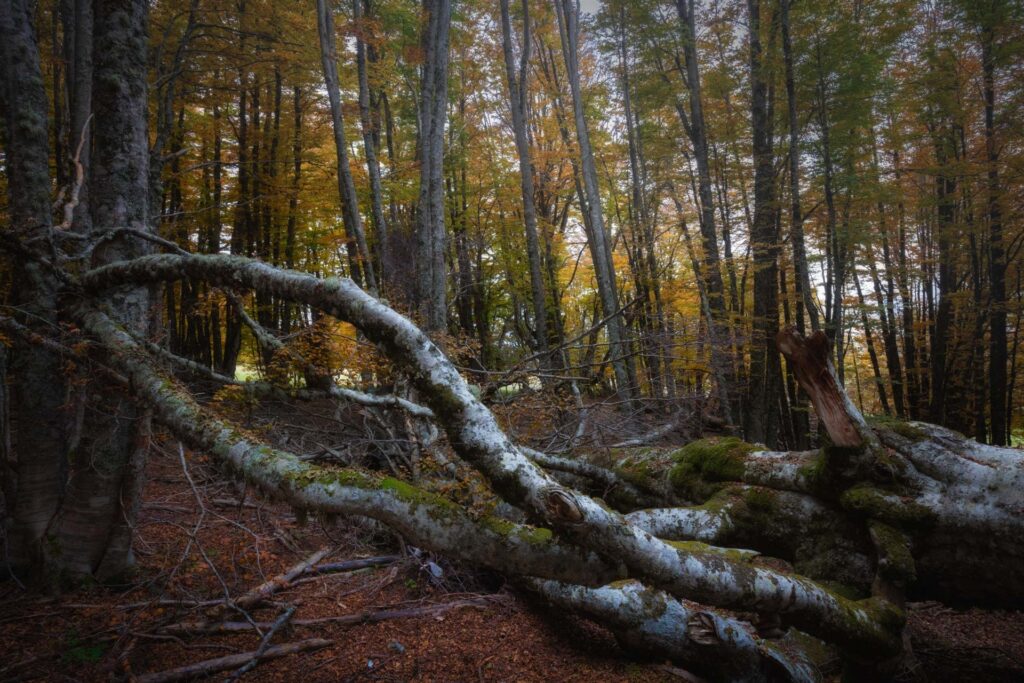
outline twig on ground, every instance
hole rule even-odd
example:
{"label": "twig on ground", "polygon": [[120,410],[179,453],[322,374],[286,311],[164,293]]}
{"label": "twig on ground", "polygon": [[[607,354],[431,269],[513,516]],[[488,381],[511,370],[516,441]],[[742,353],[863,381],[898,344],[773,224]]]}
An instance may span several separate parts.
{"label": "twig on ground", "polygon": [[[330,553],[333,549],[325,546],[280,574],[252,589],[233,602],[231,606],[244,609],[252,607],[264,601],[289,584]],[[221,609],[215,610],[213,616],[222,615],[229,605],[224,605]]]}
{"label": "twig on ground", "polygon": [[280,631],[289,621],[293,616],[296,610],[296,606],[289,606],[275,621],[263,637],[259,646],[250,660],[234,672],[226,681],[226,683],[233,683],[246,673],[254,668],[258,664],[259,660],[267,651],[270,647],[270,643],[276,633]]}
{"label": "twig on ground", "polygon": [[[482,607],[494,604],[492,600],[485,598],[478,598],[418,607],[395,609],[387,609],[375,611],[364,611],[351,614],[311,619],[293,619],[290,624],[295,627],[308,627],[326,624],[335,624],[346,626],[380,622],[397,619],[432,616],[463,607]],[[243,621],[226,621],[217,623],[203,622],[182,622],[165,626],[158,631],[162,635],[181,635],[220,634],[242,632],[253,630],[253,625]],[[271,623],[256,623],[261,628],[273,628]]]}
{"label": "twig on ground", "polygon": [[258,662],[306,651],[320,649],[331,645],[333,641],[317,638],[313,638],[267,648],[261,655],[257,656],[257,651],[255,651],[206,660],[178,668],[143,675],[136,678],[137,683],[170,683],[177,681],[186,680],[238,667],[254,659]]}

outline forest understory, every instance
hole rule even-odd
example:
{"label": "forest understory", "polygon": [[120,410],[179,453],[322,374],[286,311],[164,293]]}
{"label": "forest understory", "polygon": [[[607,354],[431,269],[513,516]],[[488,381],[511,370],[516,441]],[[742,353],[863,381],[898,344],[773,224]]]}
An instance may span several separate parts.
{"label": "forest understory", "polygon": [[[136,527],[136,568],[129,578],[113,586],[88,585],[54,598],[24,591],[12,581],[0,585],[0,651],[8,653],[0,666],[0,681],[193,680],[197,672],[228,681],[248,662],[259,662],[244,678],[254,681],[302,681],[577,681],[669,682],[707,680],[666,660],[629,653],[597,622],[565,613],[502,577],[405,544],[394,534],[364,518],[305,519],[288,506],[266,501],[219,471],[207,455],[184,449],[166,433],[157,435],[148,461],[142,508]],[[901,672],[896,681],[1019,681],[1024,675],[1024,612],[951,606],[933,600],[908,603],[906,633],[917,661],[914,670]],[[257,405],[228,404],[233,416],[254,431],[328,459],[340,454],[332,444],[342,432],[358,433],[362,428],[351,412],[340,412],[335,402],[322,400],[299,405],[268,401]],[[290,620],[271,635],[270,647],[299,643],[308,649],[272,658],[252,658],[265,639],[247,622],[250,618],[265,636],[286,612]],[[509,411],[502,423],[515,432],[528,433],[549,427],[550,413],[537,425],[537,411]],[[589,407],[612,436],[619,425],[614,410],[596,403]],[[674,449],[686,435],[684,425],[655,444],[626,450]],[[839,681],[839,662],[833,661],[820,671],[824,681]],[[208,661],[234,654],[242,658],[226,668],[210,667]],[[199,665],[188,674],[182,668]]]}
{"label": "forest understory", "polygon": [[1019,390],[1024,312],[1024,126],[1024,5],[1013,0],[602,0],[315,0],[0,0],[0,680],[356,680],[695,680],[749,682],[1024,680],[1024,564],[1024,393]]}

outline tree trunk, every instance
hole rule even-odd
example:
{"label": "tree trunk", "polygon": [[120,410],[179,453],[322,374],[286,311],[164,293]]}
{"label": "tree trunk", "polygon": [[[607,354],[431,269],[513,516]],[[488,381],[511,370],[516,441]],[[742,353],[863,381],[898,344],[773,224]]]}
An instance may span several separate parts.
{"label": "tree trunk", "polygon": [[986,154],[988,164],[987,179],[989,231],[990,305],[989,324],[990,328],[989,351],[989,398],[991,409],[991,431],[993,444],[1004,445],[1008,443],[1010,425],[1005,417],[1007,413],[1007,336],[1006,257],[1003,244],[1002,229],[1001,193],[999,177],[999,150],[995,135],[995,114],[996,92],[995,87],[994,26],[986,24],[981,31],[982,50],[983,84],[985,107],[985,132]]}
{"label": "tree trunk", "polygon": [[931,351],[931,397],[928,414],[931,421],[938,424],[943,424],[947,416],[947,359],[953,314],[952,296],[955,285],[955,277],[953,259],[953,233],[955,229],[956,193],[956,182],[955,171],[950,164],[950,149],[954,144],[945,133],[935,133],[933,138],[938,169],[935,179],[936,199],[936,225],[939,273],[938,281],[939,301],[934,323]]}
{"label": "tree trunk", "polygon": [[348,240],[347,247],[351,271],[356,282],[367,287],[369,291],[376,293],[378,289],[373,265],[363,228],[355,187],[349,163],[337,68],[337,56],[333,12],[327,5],[327,0],[317,0],[318,28],[322,66],[330,105],[337,161],[338,190],[342,207],[343,221]]}
{"label": "tree trunk", "polygon": [[794,278],[798,304],[798,330],[802,325],[802,316],[799,312],[800,305],[807,311],[812,332],[821,329],[817,307],[813,301],[804,237],[803,218],[800,201],[800,157],[799,134],[793,60],[790,30],[790,12],[792,0],[781,0],[781,25],[785,67],[785,77],[787,97],[787,112],[790,146],[788,155],[791,209],[790,237],[793,251]]}
{"label": "tree trunk", "polygon": [[750,385],[746,415],[746,433],[749,440],[774,446],[778,435],[779,415],[775,406],[778,393],[781,389],[781,367],[775,343],[775,336],[779,326],[778,296],[778,236],[774,213],[775,193],[770,108],[766,67],[761,44],[760,0],[748,0],[753,155],[755,167],[755,209],[751,236],[754,264],[754,316],[751,346]]}
{"label": "tree trunk", "polygon": [[884,379],[881,373],[879,361],[868,316],[867,309],[859,278],[855,272],[854,279],[860,310],[863,329],[865,336],[865,341],[872,367],[876,389],[884,415],[891,415]]}
{"label": "tree trunk", "polygon": [[385,295],[391,272],[395,265],[391,261],[389,241],[389,227],[383,212],[383,192],[375,139],[378,134],[374,127],[371,115],[370,91],[367,69],[367,47],[365,37],[368,27],[361,24],[363,0],[353,0],[353,16],[356,23],[356,56],[359,87],[359,98],[360,120],[364,144],[364,151],[370,184],[372,217],[374,226],[380,269],[381,290]]}
{"label": "tree trunk", "polygon": [[444,133],[448,100],[447,84],[449,59],[449,35],[451,20],[451,0],[423,0],[423,10],[426,15],[422,32],[423,62],[420,97],[417,110],[419,137],[420,186],[416,209],[417,279],[416,294],[420,313],[426,328],[431,331],[444,331],[447,325],[446,241],[444,195]]}
{"label": "tree trunk", "polygon": [[[293,89],[293,127],[292,150],[292,176],[289,196],[288,215],[284,248],[284,266],[290,270],[296,267],[296,245],[298,225],[298,201],[301,184],[302,164],[302,125],[303,121],[302,90],[297,84]],[[290,302],[283,302],[281,327],[284,334],[290,333],[293,320],[293,309]]]}
{"label": "tree trunk", "polygon": [[[55,273],[44,265],[52,253],[49,160],[47,125],[47,102],[29,5],[25,0],[0,3],[0,31],[5,37],[0,46],[2,56],[6,166],[12,239],[35,245],[37,259],[13,259],[15,288],[11,300],[30,328],[45,334],[56,326],[59,282]],[[2,462],[6,511],[4,523],[12,566],[44,567],[49,557],[45,537],[48,525],[59,507],[66,475],[68,428],[63,412],[66,391],[61,358],[40,345],[26,345],[12,351],[8,372],[14,381],[9,406],[14,459]]]}
{"label": "tree trunk", "polygon": [[635,373],[626,327],[619,311],[618,293],[608,234],[605,226],[594,158],[584,111],[577,58],[578,34],[578,18],[577,9],[570,0],[557,0],[555,4],[568,83],[573,105],[577,142],[579,148],[583,194],[586,198],[584,212],[589,215],[590,230],[589,241],[603,312],[608,319],[607,330],[613,371],[615,376],[617,394],[631,400],[635,394],[634,379]]}
{"label": "tree trunk", "polygon": [[[54,522],[62,568],[74,574],[95,575],[102,579],[119,575],[132,564],[131,531],[140,501],[142,468],[148,447],[149,413],[116,391],[112,391],[103,379],[93,379],[86,391],[103,399],[88,401],[81,439],[71,456],[72,473],[61,512]],[[137,46],[146,42],[148,12],[145,3],[105,1],[95,3],[95,35],[93,97],[96,128],[90,203],[93,224],[98,231],[122,226],[145,232],[150,232],[148,196],[150,191],[146,52]],[[130,285],[113,291],[109,306],[119,323],[143,337],[150,333],[152,294],[148,287]],[[96,266],[134,258],[150,251],[150,243],[126,235],[105,241],[94,249],[92,261]]]}
{"label": "tree trunk", "polygon": [[519,162],[519,169],[531,288],[535,326],[536,351],[541,354],[541,368],[550,366],[551,362],[548,356],[549,333],[547,327],[548,315],[538,236],[533,169],[526,127],[529,100],[527,86],[527,79],[532,40],[528,1],[522,1],[523,23],[523,32],[518,70],[514,59],[509,10],[509,0],[501,0],[500,4],[503,44],[503,51],[513,130]]}

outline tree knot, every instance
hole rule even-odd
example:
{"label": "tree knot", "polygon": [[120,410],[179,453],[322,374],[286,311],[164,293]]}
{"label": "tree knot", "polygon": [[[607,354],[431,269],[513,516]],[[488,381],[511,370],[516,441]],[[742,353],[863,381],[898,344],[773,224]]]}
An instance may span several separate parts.
{"label": "tree knot", "polygon": [[584,515],[582,510],[572,493],[563,488],[557,487],[549,487],[541,491],[541,497],[548,519],[564,523],[575,524],[582,522]]}
{"label": "tree knot", "polygon": [[693,613],[687,621],[687,636],[689,640],[699,645],[718,645],[720,641],[715,625],[715,619],[709,614],[697,611]]}

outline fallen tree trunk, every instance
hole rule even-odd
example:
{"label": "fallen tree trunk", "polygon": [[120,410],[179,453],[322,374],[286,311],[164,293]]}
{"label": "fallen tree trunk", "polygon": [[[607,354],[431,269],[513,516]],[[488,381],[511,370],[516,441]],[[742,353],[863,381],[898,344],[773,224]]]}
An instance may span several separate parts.
{"label": "fallen tree trunk", "polygon": [[[760,450],[733,439],[697,442],[671,455],[663,479],[634,466],[615,470],[525,450],[510,441],[443,353],[414,325],[346,280],[323,280],[238,257],[178,255],[148,256],[88,271],[80,280],[86,293],[99,294],[109,287],[191,279],[222,287],[246,288],[319,309],[353,324],[406,372],[425,403],[421,416],[434,415],[462,459],[485,476],[497,496],[525,512],[535,527],[468,511],[446,499],[398,480],[352,470],[316,467],[266,445],[208,413],[162,373],[145,348],[101,312],[83,305],[76,314],[83,327],[110,353],[109,364],[174,434],[256,485],[264,493],[320,514],[354,514],[378,519],[420,546],[517,576],[538,578],[541,592],[612,627],[628,645],[692,663],[701,660],[686,627],[687,601],[773,617],[834,644],[854,671],[882,671],[901,652],[902,604],[907,589],[948,590],[963,588],[982,566],[1007,572],[1014,597],[1021,595],[1017,571],[1008,562],[1017,557],[1021,482],[1020,454],[1004,449],[979,449],[954,434],[927,425],[868,425],[836,381],[820,340],[780,339],[780,346],[802,369],[795,374],[828,417],[822,419],[835,443],[819,451],[779,453]],[[807,681],[802,656],[776,657],[777,647],[791,654],[804,648],[759,635],[753,626],[742,627],[753,641],[717,627],[701,630],[751,680],[780,676]],[[990,549],[967,561],[946,551],[969,534],[979,538],[992,531],[1006,556]],[[545,473],[537,464],[609,495],[608,501],[625,509],[654,504],[624,516]],[[661,601],[683,638],[664,640],[641,605]],[[719,547],[735,544],[788,561],[791,566],[760,560],[756,553]],[[644,582],[632,588],[605,583],[627,577]],[[924,568],[936,572],[931,579],[913,583]],[[835,580],[848,584],[853,592],[832,589]]]}
{"label": "fallen tree trunk", "polygon": [[695,671],[710,676],[715,680],[744,681],[786,680],[804,682],[819,681],[819,661],[812,661],[809,654],[822,648],[807,648],[794,633],[784,644],[759,637],[752,625],[700,606],[679,601],[663,592],[646,588],[638,582],[630,581],[594,588],[535,580],[528,584],[552,604],[591,617],[608,626],[627,649],[687,662]]}
{"label": "fallen tree trunk", "polygon": [[[732,561],[725,557],[681,550],[629,524],[622,516],[577,491],[562,486],[526,458],[501,430],[490,411],[476,399],[465,380],[432,341],[416,326],[345,279],[324,280],[239,257],[163,255],[140,258],[96,269],[81,278],[86,290],[99,291],[117,284],[171,281],[187,277],[219,286],[242,286],[319,308],[357,327],[409,373],[412,382],[447,431],[449,440],[461,457],[483,474],[500,497],[528,512],[535,521],[549,524],[569,541],[625,564],[630,574],[675,595],[717,606],[779,613],[792,624],[841,645],[850,652],[863,657],[891,656],[900,650],[901,610],[877,596],[856,602],[808,579]],[[265,458],[242,458],[233,461],[238,468],[250,473],[268,465]]]}

